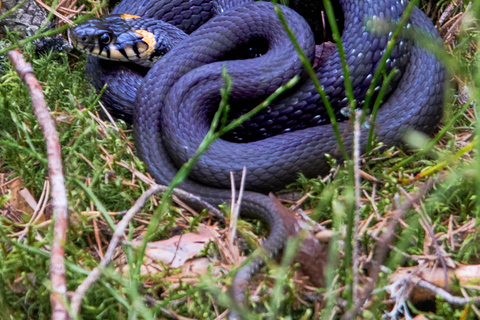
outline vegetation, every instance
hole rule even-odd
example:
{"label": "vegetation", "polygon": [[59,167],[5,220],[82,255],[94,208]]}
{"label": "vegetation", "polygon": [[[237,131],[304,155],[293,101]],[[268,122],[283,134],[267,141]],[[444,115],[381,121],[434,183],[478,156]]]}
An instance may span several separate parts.
{"label": "vegetation", "polygon": [[[328,237],[325,261],[324,287],[315,287],[300,276],[300,263],[291,264],[300,239],[290,241],[280,262],[271,260],[251,284],[248,318],[297,319],[339,318],[355,304],[357,281],[363,287],[373,275],[366,273],[375,262],[373,250],[394,215],[404,209],[372,299],[360,316],[366,319],[378,319],[387,312],[393,313],[401,309],[398,297],[393,297],[386,291],[399,267],[421,266],[425,273],[461,264],[475,266],[479,264],[479,252],[480,176],[477,139],[479,85],[477,48],[479,40],[480,3],[473,1],[423,0],[420,5],[438,25],[447,49],[445,61],[451,76],[444,117],[436,138],[424,137],[425,142],[416,153],[406,148],[374,149],[362,157],[359,209],[355,209],[355,190],[350,173],[351,165],[331,162],[332,168],[329,175],[315,179],[300,178],[290,189],[308,195],[295,203],[315,222],[334,232]],[[98,97],[84,76],[85,57],[65,52],[36,53],[32,39],[22,41],[14,30],[9,30],[0,47],[19,46],[32,64],[56,123],[61,145],[69,207],[68,241],[65,245],[68,291],[74,291],[101,259],[112,235],[106,216],[117,221],[150,186],[145,166],[135,155],[131,128],[121,122],[113,124],[101,120],[98,115]],[[0,70],[0,319],[46,319],[51,317],[49,267],[49,251],[52,240],[51,216],[45,143],[37,121],[32,113],[29,94],[6,57],[1,56]],[[168,268],[167,263],[154,263],[147,259],[140,274],[134,268],[139,254],[131,242],[143,238],[152,213],[157,212],[160,220],[155,231],[156,240],[164,240],[209,226],[226,226],[207,212],[193,213],[183,206],[172,205],[165,211],[160,210],[161,194],[149,200],[130,225],[123,245],[116,253],[115,264],[103,270],[101,278],[87,293],[82,303],[81,319],[183,318],[216,319],[230,303],[226,292],[234,271],[228,239],[228,231],[216,230],[219,238],[204,246],[190,267],[204,266],[201,277],[184,268]],[[454,305],[437,296],[426,303],[413,299],[408,304],[410,314],[423,314],[429,319],[450,318],[472,319],[480,317],[478,309],[472,304]],[[266,232],[265,224],[257,221],[241,222],[237,225],[247,242],[254,245]],[[466,281],[458,276],[449,287],[458,296],[478,296],[478,277]],[[39,204],[35,211],[27,204],[29,196]],[[93,2],[86,2],[88,10],[100,10]],[[359,214],[358,228],[354,229],[355,213]],[[210,264],[205,266],[203,257],[208,257]],[[393,299],[393,303],[385,304],[385,299]],[[424,150],[430,141],[433,147]]]}

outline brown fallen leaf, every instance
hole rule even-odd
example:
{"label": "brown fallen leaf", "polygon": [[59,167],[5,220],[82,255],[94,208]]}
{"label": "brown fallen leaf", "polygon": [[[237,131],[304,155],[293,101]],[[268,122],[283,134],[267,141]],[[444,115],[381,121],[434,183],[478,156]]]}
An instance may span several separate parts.
{"label": "brown fallen leaf", "polygon": [[32,214],[37,206],[37,203],[29,191],[25,187],[21,179],[17,179],[10,184],[9,184],[8,188],[10,189],[12,198],[7,202],[12,206],[14,210],[28,214]]}
{"label": "brown fallen leaf", "polygon": [[[324,271],[327,261],[327,255],[326,248],[317,240],[313,234],[308,234],[301,246],[294,261],[295,263],[299,263],[299,267],[297,269],[297,278],[309,279],[303,283],[306,285],[311,285],[317,287],[322,287],[324,284]],[[282,205],[278,198],[270,195],[277,207],[279,213],[282,219],[287,232],[287,236],[292,237],[296,237],[303,230],[310,227],[305,221],[301,219],[292,211]]]}
{"label": "brown fallen leaf", "polygon": [[160,261],[168,265],[172,268],[178,268],[184,265],[187,260],[194,257],[204,249],[209,242],[214,240],[214,237],[218,237],[218,233],[211,227],[201,225],[198,228],[198,232],[187,233],[182,235],[176,236],[166,240],[158,241],[149,243],[145,253],[147,257],[155,261]]}
{"label": "brown fallen leaf", "polygon": [[[148,259],[145,260],[141,268],[141,275],[156,274],[161,272],[165,269],[165,265],[173,269],[182,267],[182,272],[181,277],[203,274],[207,272],[208,266],[207,260],[201,258],[190,260],[196,256],[207,246],[209,242],[214,241],[219,235],[214,226],[208,226],[202,225],[197,228],[198,232],[193,232],[175,236],[169,239],[154,242],[150,242],[147,247],[145,254]],[[121,272],[125,272],[129,269],[127,265],[120,266]],[[140,244],[135,241],[134,246]]]}

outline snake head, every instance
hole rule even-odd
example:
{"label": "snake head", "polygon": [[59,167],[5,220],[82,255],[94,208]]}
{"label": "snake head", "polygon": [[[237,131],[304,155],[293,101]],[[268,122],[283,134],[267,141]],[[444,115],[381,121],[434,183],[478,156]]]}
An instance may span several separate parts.
{"label": "snake head", "polygon": [[142,18],[138,16],[126,14],[112,15],[99,19],[92,19],[74,28],[70,33],[70,38],[74,46],[79,50],[89,55],[104,59],[127,62],[131,62],[145,66],[150,67],[179,41],[185,38],[186,34],[177,28],[165,22],[154,19]]}

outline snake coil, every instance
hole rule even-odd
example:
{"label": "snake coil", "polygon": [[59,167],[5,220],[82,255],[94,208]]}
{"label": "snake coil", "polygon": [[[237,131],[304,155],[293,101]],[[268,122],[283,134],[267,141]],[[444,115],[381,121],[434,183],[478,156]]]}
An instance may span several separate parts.
{"label": "snake coil", "polygon": [[[205,0],[139,1],[125,0],[115,8],[114,13],[125,13],[164,20],[191,34],[172,49],[146,73],[125,65],[119,66],[90,57],[87,69],[97,88],[101,88],[106,80],[109,84],[104,99],[123,110],[133,105],[133,116],[135,144],[141,159],[148,165],[149,171],[158,183],[169,184],[180,166],[191,158],[210,127],[211,118],[220,100],[219,93],[224,84],[221,76],[222,66],[226,67],[234,85],[229,98],[236,115],[253,106],[248,101],[260,101],[297,74],[302,80],[293,93],[280,99],[236,130],[229,139],[215,141],[195,165],[188,180],[182,183],[181,189],[197,194],[209,203],[216,205],[230,201],[230,171],[239,178],[244,165],[247,170],[246,191],[240,213],[265,220],[272,229],[262,246],[266,253],[275,254],[285,245],[285,230],[273,202],[265,193],[280,189],[297,178],[300,173],[312,178],[329,170],[325,153],[341,159],[331,125],[319,95],[308,77],[271,4],[244,0]],[[393,80],[377,116],[375,134],[386,146],[398,145],[407,129],[431,133],[441,117],[445,76],[444,69],[432,53],[425,50],[414,40],[404,37],[398,41],[387,63],[387,73],[395,68],[399,71]],[[376,68],[391,36],[388,30],[372,30],[370,21],[380,19],[395,22],[399,20],[409,2],[402,0],[340,0],[345,19],[342,37],[357,105],[362,106]],[[335,110],[341,133],[347,133],[352,129],[343,112],[348,106],[339,55],[337,49],[314,70]],[[302,49],[312,61],[315,54],[314,37],[305,20],[288,7],[281,8]],[[242,60],[224,60],[228,53],[258,38],[266,42],[268,49],[262,57]],[[234,298],[239,304],[244,302],[244,289],[249,279],[262,264],[261,258],[257,257],[236,274],[232,288]],[[432,41],[439,42],[439,37],[431,22],[418,8],[414,8],[407,29],[412,27],[430,36]],[[369,129],[361,129],[361,150],[365,149]],[[344,145],[352,148],[352,136],[345,134]]]}

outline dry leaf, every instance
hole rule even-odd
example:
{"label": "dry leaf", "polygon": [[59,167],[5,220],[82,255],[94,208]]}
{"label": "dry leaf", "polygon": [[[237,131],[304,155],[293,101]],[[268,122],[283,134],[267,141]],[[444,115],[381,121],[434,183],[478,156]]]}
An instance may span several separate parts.
{"label": "dry leaf", "polygon": [[[295,258],[294,262],[299,263],[299,266],[297,270],[297,276],[300,278],[308,277],[309,282],[311,283],[305,282],[305,284],[317,287],[322,287],[323,285],[324,276],[323,272],[326,265],[326,259],[327,255],[326,250],[319,240],[316,239],[314,235],[309,234],[304,240]],[[287,232],[287,236],[292,237],[298,236],[299,232],[308,227],[308,224],[296,216],[294,212],[282,205],[278,199],[271,196],[274,202],[282,219]]]}
{"label": "dry leaf", "polygon": [[184,265],[187,260],[192,258],[201,252],[201,250],[205,248],[208,243],[218,236],[218,234],[213,227],[203,226],[198,226],[198,232],[194,233],[188,233],[170,238],[170,239],[159,241],[149,243],[145,253],[147,257],[155,261],[160,261],[168,265],[172,268],[178,268]]}
{"label": "dry leaf", "polygon": [[8,186],[11,192],[12,198],[7,202],[12,206],[14,210],[28,214],[32,214],[37,205],[37,203],[29,191],[25,188],[22,179],[17,179]]}

